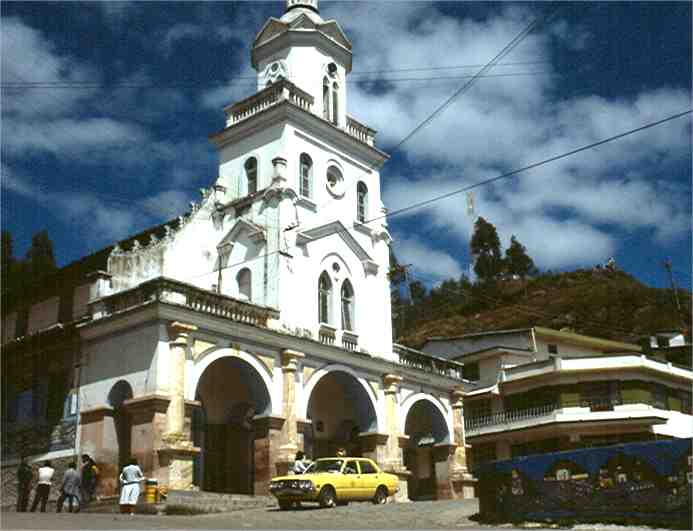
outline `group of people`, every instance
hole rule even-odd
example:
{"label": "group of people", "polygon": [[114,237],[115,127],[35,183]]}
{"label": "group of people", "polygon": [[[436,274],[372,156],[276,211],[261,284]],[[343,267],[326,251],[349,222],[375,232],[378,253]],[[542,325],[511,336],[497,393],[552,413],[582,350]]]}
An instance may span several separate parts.
{"label": "group of people", "polygon": [[[60,486],[60,494],[57,500],[57,513],[61,512],[66,501],[70,512],[79,512],[82,508],[86,507],[93,498],[98,480],[99,471],[93,459],[87,454],[83,454],[81,473],[77,471],[77,465],[76,461],[71,462],[64,474]],[[18,485],[17,512],[26,512],[30,494],[34,480],[36,480],[36,490],[30,512],[35,512],[40,503],[40,512],[45,512],[55,474],[51,461],[44,461],[35,472],[22,456],[17,473]],[[119,478],[121,486],[120,499],[120,512],[126,514],[134,514],[134,509],[140,494],[140,484],[145,478],[135,459],[131,459],[128,464],[123,468]]]}
{"label": "group of people", "polygon": [[[65,472],[60,485],[60,495],[57,501],[57,512],[61,512],[65,501],[67,501],[69,511],[73,513],[73,509],[77,512],[89,503],[93,497],[98,479],[98,469],[89,454],[83,454],[81,472],[77,472],[77,462],[73,461]],[[35,512],[40,502],[41,512],[45,512],[55,474],[55,470],[49,460],[42,463],[36,471],[26,462],[26,458],[22,456],[17,473],[18,485],[17,512],[26,512],[30,494],[34,480],[36,480],[36,490],[30,512]]]}
{"label": "group of people", "polygon": [[[312,463],[307,457],[303,451],[297,451],[292,469],[293,474],[303,474],[307,472]],[[346,457],[347,453],[345,448],[340,447],[336,451],[336,457]]]}

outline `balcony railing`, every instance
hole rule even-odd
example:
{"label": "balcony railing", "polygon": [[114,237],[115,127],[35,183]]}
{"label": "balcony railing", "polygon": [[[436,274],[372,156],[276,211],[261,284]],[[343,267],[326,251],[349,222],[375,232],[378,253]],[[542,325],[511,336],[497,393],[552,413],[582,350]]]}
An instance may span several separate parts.
{"label": "balcony railing", "polygon": [[161,277],[143,283],[134,288],[90,302],[91,315],[95,318],[101,318],[148,303],[157,302],[179,305],[198,312],[257,326],[266,327],[270,319],[275,319],[279,318],[279,312],[274,309],[255,305],[174,280]]}
{"label": "balcony railing", "polygon": [[227,117],[227,127],[234,125],[271,107],[282,101],[288,101],[292,104],[311,113],[314,100],[313,96],[302,90],[286,79],[282,79],[254,95],[226,108],[225,110]]}
{"label": "balcony railing", "polygon": [[400,345],[396,345],[394,349],[398,355],[400,365],[444,376],[461,380],[462,378],[462,364],[448,360],[434,357]]}
{"label": "balcony railing", "polygon": [[[313,113],[314,97],[286,79],[281,79],[258,93],[223,109],[227,117],[226,126],[230,127],[237,124],[274,106],[283,101],[287,101],[293,105],[308,112]],[[369,145],[374,147],[376,131],[359,122],[348,115],[346,126],[343,130],[351,136]]]}
{"label": "balcony railing", "polygon": [[552,415],[560,406],[557,404],[548,404],[540,406],[519,410],[510,410],[498,412],[490,415],[484,416],[465,418],[465,429],[468,434],[479,430],[486,427],[515,423],[520,421]]}
{"label": "balcony railing", "polygon": [[375,140],[376,131],[362,124],[350,116],[347,116],[347,131],[350,135],[367,144],[373,147]]}

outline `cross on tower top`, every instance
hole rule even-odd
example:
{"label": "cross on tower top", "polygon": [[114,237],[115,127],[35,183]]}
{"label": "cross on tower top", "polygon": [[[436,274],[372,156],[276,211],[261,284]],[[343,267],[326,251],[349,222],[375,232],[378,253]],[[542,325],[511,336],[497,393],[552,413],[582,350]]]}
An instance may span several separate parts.
{"label": "cross on tower top", "polygon": [[287,12],[291,9],[300,7],[307,8],[319,13],[318,4],[319,0],[286,0]]}

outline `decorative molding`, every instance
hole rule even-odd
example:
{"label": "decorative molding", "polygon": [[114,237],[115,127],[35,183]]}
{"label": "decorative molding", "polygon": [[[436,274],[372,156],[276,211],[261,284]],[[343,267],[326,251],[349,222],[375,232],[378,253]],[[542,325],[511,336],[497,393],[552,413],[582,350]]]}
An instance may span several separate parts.
{"label": "decorative molding", "polygon": [[335,221],[304,231],[299,232],[296,236],[296,244],[300,246],[305,246],[313,241],[327,237],[334,234],[339,236],[362,263],[366,274],[377,274],[379,267],[364,248],[359,243],[344,225],[339,221]]}

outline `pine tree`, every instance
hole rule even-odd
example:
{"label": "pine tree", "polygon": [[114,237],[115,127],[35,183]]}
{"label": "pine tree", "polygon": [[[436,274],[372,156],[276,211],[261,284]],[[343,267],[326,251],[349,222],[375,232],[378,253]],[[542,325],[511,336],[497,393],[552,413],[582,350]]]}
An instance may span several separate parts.
{"label": "pine tree", "polygon": [[474,270],[479,279],[483,282],[489,282],[497,279],[501,273],[503,268],[503,260],[501,255],[500,242],[495,226],[488,222],[480,216],[475,223],[475,229],[471,241],[471,250],[472,254],[475,258]]}
{"label": "pine tree", "polygon": [[510,245],[506,252],[505,262],[508,274],[517,275],[523,280],[529,275],[535,274],[537,270],[531,257],[526,253],[526,248],[512,235]]}
{"label": "pine tree", "polygon": [[31,247],[27,253],[26,260],[29,266],[29,273],[34,277],[39,277],[55,272],[56,268],[53,251],[53,246],[46,229],[33,235]]}
{"label": "pine tree", "polygon": [[4,230],[2,231],[1,272],[2,291],[6,291],[10,286],[10,280],[12,277],[12,273],[15,266],[15,259],[13,255],[13,242],[11,234],[9,231]]}

